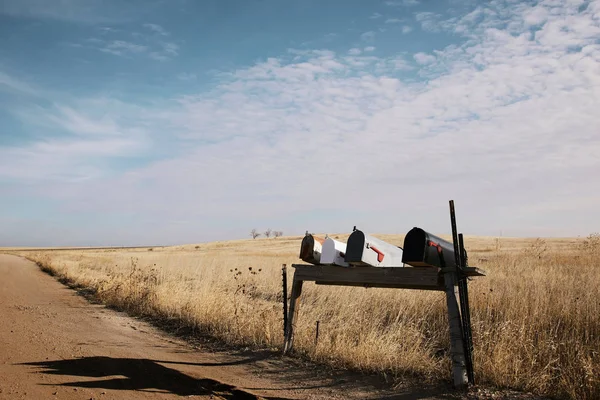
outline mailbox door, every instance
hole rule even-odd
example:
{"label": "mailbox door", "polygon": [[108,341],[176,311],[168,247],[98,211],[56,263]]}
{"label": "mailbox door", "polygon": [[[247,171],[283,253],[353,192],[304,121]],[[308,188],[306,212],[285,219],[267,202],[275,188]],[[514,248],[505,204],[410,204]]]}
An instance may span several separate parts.
{"label": "mailbox door", "polygon": [[323,246],[321,258],[321,264],[335,265],[346,267],[350,265],[344,260],[346,249],[346,244],[335,240],[330,238],[327,238],[324,243]]}
{"label": "mailbox door", "polygon": [[402,267],[402,249],[369,235],[363,233],[362,231],[356,230],[350,236],[348,240],[345,261],[352,265],[361,266],[388,267]]}
{"label": "mailbox door", "polygon": [[441,261],[437,249],[437,245],[441,246],[445,263],[447,267],[453,267],[456,265],[453,244],[435,235],[429,233],[420,228],[415,227],[408,232],[405,238],[404,247],[403,262],[412,266],[418,267],[422,266],[433,267],[441,267]]}
{"label": "mailbox door", "polygon": [[322,244],[324,243],[325,239],[313,236],[314,235],[306,235],[302,240],[299,258],[306,262],[313,264],[318,265],[320,262],[322,251]]}

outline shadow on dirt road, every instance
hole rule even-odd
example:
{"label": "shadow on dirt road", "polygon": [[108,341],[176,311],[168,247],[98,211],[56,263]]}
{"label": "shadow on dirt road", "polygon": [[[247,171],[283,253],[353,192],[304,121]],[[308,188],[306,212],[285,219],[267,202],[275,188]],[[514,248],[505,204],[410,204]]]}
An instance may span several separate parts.
{"label": "shadow on dirt road", "polygon": [[55,375],[76,376],[96,378],[111,377],[110,379],[71,382],[61,383],[62,386],[131,391],[157,391],[166,392],[181,396],[202,395],[211,395],[226,399],[253,400],[259,399],[272,400],[286,400],[279,397],[261,397],[224,383],[208,378],[194,378],[179,371],[162,365],[160,361],[145,359],[115,358],[107,357],[85,357],[74,359],[36,362],[21,364],[40,368],[40,373]]}
{"label": "shadow on dirt road", "polygon": [[[148,359],[116,358],[100,356],[61,360],[33,362],[18,364],[39,368],[36,372],[44,374],[94,378],[110,378],[60,383],[59,386],[79,388],[117,390],[121,391],[154,392],[170,393],[179,396],[210,396],[218,399],[241,400],[288,400],[282,397],[259,396],[231,385],[209,378],[196,378],[162,364],[170,364],[195,365],[202,366],[208,364],[212,365],[221,363],[198,363],[152,360]],[[434,395],[435,398],[456,399],[455,396],[443,394],[438,388],[417,393],[412,391],[390,395],[385,395],[368,398],[382,400],[412,400],[429,398]],[[316,388],[316,387],[299,387],[281,388],[278,390],[292,390]],[[255,361],[251,358],[234,363],[238,364]],[[342,380],[339,384],[342,394],[346,383]],[[317,387],[338,386],[334,384],[326,384]],[[253,390],[260,390],[266,388],[249,388]]]}

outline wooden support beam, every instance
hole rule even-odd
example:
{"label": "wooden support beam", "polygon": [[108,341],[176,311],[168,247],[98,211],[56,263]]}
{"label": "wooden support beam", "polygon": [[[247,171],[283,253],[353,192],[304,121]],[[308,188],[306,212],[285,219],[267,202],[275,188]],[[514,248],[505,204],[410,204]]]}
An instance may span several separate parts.
{"label": "wooden support beam", "polygon": [[[486,271],[476,267],[466,267],[462,269],[462,274],[467,277],[471,277],[486,276]],[[440,268],[439,271],[442,274],[449,272],[455,273],[458,270],[454,267],[449,267],[445,268]]]}
{"label": "wooden support beam", "polygon": [[455,388],[463,388],[468,384],[465,354],[464,356],[463,338],[461,324],[461,318],[457,301],[456,292],[457,277],[456,272],[449,271],[444,273],[444,280],[447,306],[450,335],[450,351],[452,366],[453,383]]}
{"label": "wooden support beam", "polygon": [[444,284],[437,268],[427,267],[428,268],[392,267],[351,267],[353,268],[334,266],[316,265],[300,265],[294,264],[295,272],[295,279],[299,279],[305,281],[314,281],[318,284],[323,285],[335,285],[388,288],[397,288],[444,291]]}
{"label": "wooden support beam", "polygon": [[287,281],[287,265],[283,263],[282,268],[282,289],[283,311],[283,323],[284,341],[287,336],[286,334],[287,330],[288,312],[288,301],[287,294],[288,296]]}
{"label": "wooden support beam", "polygon": [[486,272],[483,270],[479,268],[475,267],[465,267],[463,270],[464,275],[469,277],[482,276],[486,276]]}
{"label": "wooden support beam", "polygon": [[286,354],[291,351],[293,347],[294,335],[294,327],[297,317],[300,301],[301,292],[302,292],[303,281],[299,279],[297,271],[294,274],[291,296],[290,300],[289,313],[287,324],[287,328],[285,334],[284,349],[283,353]]}

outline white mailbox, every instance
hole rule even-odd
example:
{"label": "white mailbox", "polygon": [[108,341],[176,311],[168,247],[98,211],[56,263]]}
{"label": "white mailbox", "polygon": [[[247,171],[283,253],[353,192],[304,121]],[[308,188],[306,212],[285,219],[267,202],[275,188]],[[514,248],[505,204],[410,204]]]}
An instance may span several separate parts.
{"label": "white mailbox", "polygon": [[398,247],[366,234],[359,230],[355,230],[349,237],[346,248],[345,261],[350,264],[356,266],[391,267],[403,267],[402,257],[403,251]]}
{"label": "white mailbox", "polygon": [[306,262],[317,265],[321,263],[322,246],[326,239],[317,237],[307,233],[303,239],[301,244],[301,248],[299,258]]}
{"label": "white mailbox", "polygon": [[321,260],[321,264],[342,266],[347,267],[350,265],[344,260],[346,249],[346,244],[342,242],[335,240],[331,238],[327,238],[323,244],[322,249]]}

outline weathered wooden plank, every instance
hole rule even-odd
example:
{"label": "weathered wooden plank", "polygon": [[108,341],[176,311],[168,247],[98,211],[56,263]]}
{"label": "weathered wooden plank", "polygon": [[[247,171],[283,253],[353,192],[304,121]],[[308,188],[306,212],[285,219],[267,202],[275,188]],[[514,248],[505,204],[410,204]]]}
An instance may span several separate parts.
{"label": "weathered wooden plank", "polygon": [[466,267],[464,270],[465,275],[470,277],[477,276],[486,276],[486,271],[476,267]]}
{"label": "weathered wooden plank", "polygon": [[312,265],[299,265],[295,264],[295,278],[306,281],[314,281],[320,284],[333,284],[338,285],[380,287],[431,290],[444,290],[443,280],[436,268],[407,268],[385,267],[359,267],[351,268],[334,266]]}
{"label": "weathered wooden plank", "polygon": [[[468,277],[486,276],[486,271],[476,267],[466,267],[464,270],[464,275]],[[454,267],[448,267],[446,268],[442,268],[439,270],[441,274],[443,274],[447,272],[451,272],[454,273],[458,270]]]}
{"label": "weathered wooden plank", "polygon": [[382,283],[376,284],[349,283],[345,282],[334,282],[326,281],[328,282],[319,281],[315,281],[315,284],[320,285],[345,286],[359,287],[372,288],[382,288],[405,289],[424,290],[443,291],[445,288],[438,286],[432,287],[431,285],[427,285],[419,286],[421,285],[399,284],[386,284]]}
{"label": "weathered wooden plank", "polygon": [[444,282],[446,297],[450,335],[450,353],[452,364],[453,383],[455,388],[462,388],[466,386],[468,382],[467,376],[466,363],[463,344],[463,340],[461,324],[461,318],[456,296],[457,285],[456,272],[448,272],[444,273]]}
{"label": "weathered wooden plank", "polygon": [[283,309],[283,323],[284,341],[287,337],[287,333],[288,309],[288,303],[287,274],[287,265],[282,263],[282,287]]}
{"label": "weathered wooden plank", "polygon": [[300,301],[300,297],[302,292],[303,280],[297,278],[297,271],[294,275],[292,287],[289,310],[289,314],[287,324],[286,335],[284,343],[284,348],[283,353],[285,354],[289,352],[293,348],[294,334],[294,328],[297,317]]}

